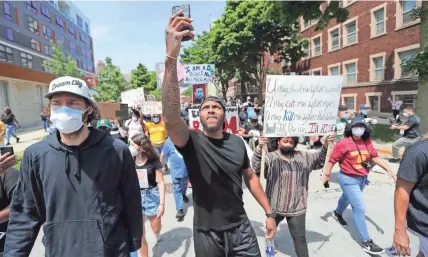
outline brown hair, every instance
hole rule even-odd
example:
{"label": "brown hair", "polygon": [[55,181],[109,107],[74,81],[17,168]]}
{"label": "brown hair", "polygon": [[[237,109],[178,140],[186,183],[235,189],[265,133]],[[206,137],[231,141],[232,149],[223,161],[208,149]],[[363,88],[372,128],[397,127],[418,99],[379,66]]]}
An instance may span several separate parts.
{"label": "brown hair", "polygon": [[157,152],[151,143],[150,139],[146,136],[143,134],[137,134],[132,137],[131,140],[142,149],[144,154],[147,155],[147,162],[152,162],[160,160]]}

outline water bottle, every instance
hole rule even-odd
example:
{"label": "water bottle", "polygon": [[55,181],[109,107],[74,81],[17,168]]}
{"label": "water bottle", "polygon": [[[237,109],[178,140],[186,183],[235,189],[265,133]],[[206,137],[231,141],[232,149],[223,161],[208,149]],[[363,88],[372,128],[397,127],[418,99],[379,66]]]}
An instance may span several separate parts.
{"label": "water bottle", "polygon": [[273,238],[271,239],[266,238],[266,256],[269,257],[274,257],[275,255],[275,249],[274,240]]}

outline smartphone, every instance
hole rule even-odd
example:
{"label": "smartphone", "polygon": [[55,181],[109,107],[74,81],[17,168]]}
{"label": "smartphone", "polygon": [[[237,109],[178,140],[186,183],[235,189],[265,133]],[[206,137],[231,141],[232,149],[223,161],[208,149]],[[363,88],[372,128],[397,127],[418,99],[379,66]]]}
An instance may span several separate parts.
{"label": "smartphone", "polygon": [[[180,17],[184,17],[191,18],[190,5],[188,4],[183,4],[185,5],[174,6],[172,9],[172,13],[173,15],[177,13],[178,11],[183,10],[183,12],[180,16]],[[190,36],[186,36],[184,37],[183,37],[182,41],[186,41],[191,40],[191,38]],[[187,27],[183,27],[181,31],[189,30],[191,29]]]}
{"label": "smartphone", "polygon": [[0,147],[0,155],[3,155],[7,153],[10,153],[10,155],[14,155],[14,152],[13,147],[9,146],[5,147]]}
{"label": "smartphone", "polygon": [[398,256],[398,254],[395,248],[389,247],[391,248],[387,248],[386,247],[385,252],[388,257],[394,257]]}

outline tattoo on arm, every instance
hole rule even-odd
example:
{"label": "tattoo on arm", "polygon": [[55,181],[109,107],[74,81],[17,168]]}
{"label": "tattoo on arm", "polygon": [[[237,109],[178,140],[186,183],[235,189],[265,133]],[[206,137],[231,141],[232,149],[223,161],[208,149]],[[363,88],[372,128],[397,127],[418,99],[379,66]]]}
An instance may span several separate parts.
{"label": "tattoo on arm", "polygon": [[165,121],[168,134],[174,144],[180,147],[185,146],[188,140],[189,136],[189,130],[185,122],[182,118],[180,114],[180,90],[178,85],[177,70],[177,60],[167,58],[165,62],[165,70],[164,77],[162,85],[162,109],[163,117]]}

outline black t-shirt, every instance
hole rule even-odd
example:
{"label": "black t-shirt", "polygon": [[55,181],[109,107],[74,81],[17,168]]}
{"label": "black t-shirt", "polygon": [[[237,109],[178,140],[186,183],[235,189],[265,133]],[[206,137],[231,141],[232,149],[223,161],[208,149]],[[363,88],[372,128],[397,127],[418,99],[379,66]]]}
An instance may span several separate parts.
{"label": "black t-shirt", "polygon": [[5,114],[4,112],[1,116],[1,121],[5,124],[14,124],[14,117],[15,117],[13,113]]}
{"label": "black t-shirt", "polygon": [[410,128],[404,131],[403,137],[410,138],[415,138],[419,137],[418,132],[419,127],[420,123],[420,119],[417,115],[414,115],[410,116],[405,124],[406,125]]}
{"label": "black t-shirt", "polygon": [[[3,210],[9,206],[12,200],[13,191],[17,182],[18,182],[19,176],[19,171],[13,168],[11,168],[1,175],[0,176],[0,210]],[[7,231],[8,223],[9,222],[5,222],[0,224],[0,232],[6,233],[5,232]],[[3,253],[4,249],[5,237],[0,238],[0,253]]]}
{"label": "black t-shirt", "polygon": [[118,129],[116,130],[112,130],[110,133],[113,138],[118,139],[122,141],[127,144],[128,144],[128,137],[122,137]]}
{"label": "black t-shirt", "polygon": [[425,237],[428,237],[428,139],[425,139],[416,143],[405,151],[399,168],[398,175],[399,178],[416,184],[415,185],[411,192],[410,200],[407,215],[407,219],[408,227]]}
{"label": "black t-shirt", "polygon": [[153,188],[157,186],[156,175],[156,170],[161,169],[162,169],[162,165],[159,160],[155,160],[157,161],[147,162],[143,165],[140,166],[136,164],[136,169],[139,181],[140,187],[140,189],[149,189]]}
{"label": "black t-shirt", "polygon": [[206,136],[200,132],[190,131],[190,136],[186,145],[182,148],[177,147],[177,149],[182,155],[187,168],[190,181],[192,185],[194,205],[194,226],[196,229],[220,231],[235,227],[243,222],[247,218],[244,208],[242,197],[243,192],[242,187],[242,179],[243,171],[250,167],[250,163],[246,151],[245,143],[238,136],[224,132],[222,139],[214,139]]}

